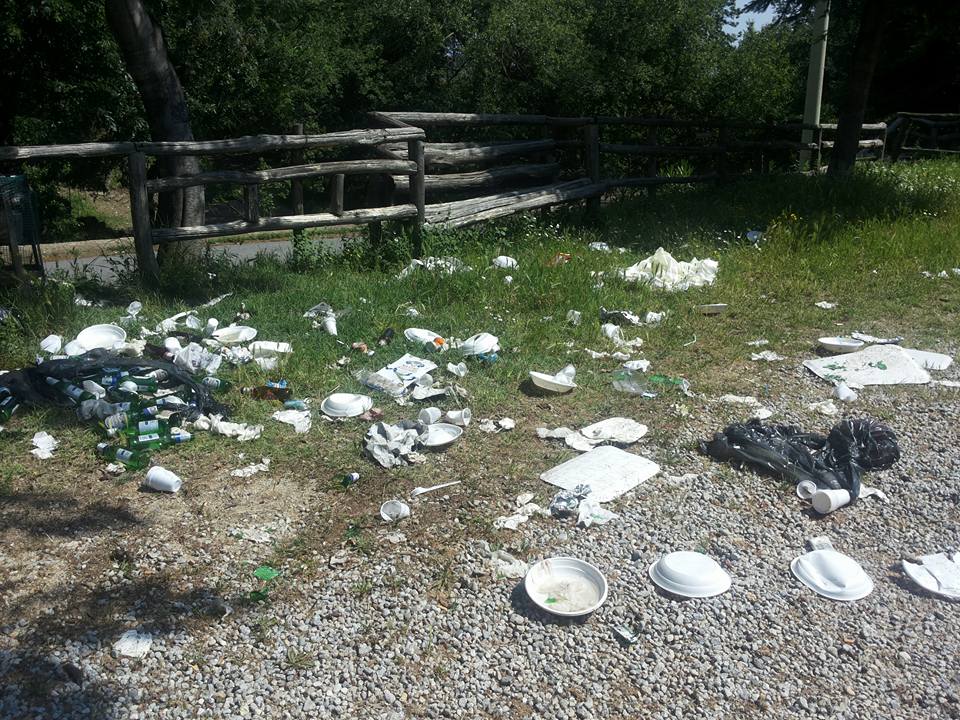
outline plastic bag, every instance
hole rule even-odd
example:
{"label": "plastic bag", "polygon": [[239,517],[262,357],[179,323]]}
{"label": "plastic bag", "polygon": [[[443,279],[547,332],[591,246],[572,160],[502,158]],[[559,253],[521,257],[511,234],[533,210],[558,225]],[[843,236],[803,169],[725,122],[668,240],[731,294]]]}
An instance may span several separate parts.
{"label": "plastic bag", "polygon": [[810,479],[821,489],[847,489],[854,500],[860,495],[862,471],[888,469],[901,457],[896,435],[887,425],[868,419],[845,419],[834,426],[828,436],[804,432],[795,426],[783,425],[765,425],[758,421],[730,425],[721,433],[715,434],[712,440],[699,443],[701,451],[718,460],[749,464],[790,480],[795,484]]}

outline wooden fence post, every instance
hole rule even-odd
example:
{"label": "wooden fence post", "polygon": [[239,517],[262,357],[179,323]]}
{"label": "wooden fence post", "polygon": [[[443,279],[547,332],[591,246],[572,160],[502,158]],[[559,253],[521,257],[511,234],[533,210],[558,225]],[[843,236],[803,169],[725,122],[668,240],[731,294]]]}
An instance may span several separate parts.
{"label": "wooden fence post", "polygon": [[141,151],[128,154],[128,174],[131,214],[133,223],[134,241],[140,275],[147,286],[156,287],[159,283],[159,266],[154,252],[149,205],[149,197],[146,186],[146,157]]}
{"label": "wooden fence post", "polygon": [[823,128],[818,126],[816,137],[817,146],[812,156],[812,161],[813,165],[811,169],[816,172],[819,172],[821,167],[822,161],[823,135]]}
{"label": "wooden fence post", "polygon": [[260,218],[259,189],[259,185],[255,184],[248,184],[244,186],[244,217],[246,221],[253,223],[259,222]]}
{"label": "wooden fence post", "polygon": [[416,172],[410,175],[410,189],[411,199],[417,210],[414,231],[414,254],[418,259],[422,253],[422,243],[423,227],[425,220],[425,162],[424,141],[420,140],[408,141],[408,159],[414,161],[417,166]]}
{"label": "wooden fence post", "polygon": [[335,215],[342,216],[344,209],[344,186],[345,176],[343,173],[332,176],[330,190],[330,212]]}
{"label": "wooden fence post", "polygon": [[[295,216],[304,214],[303,183],[301,179],[295,179],[291,181],[291,202],[292,212]],[[305,160],[305,155],[302,150],[298,150],[291,153],[291,158],[294,164],[302,164]],[[304,130],[304,123],[298,123],[293,126],[293,134],[302,135]]]}
{"label": "wooden fence post", "polygon": [[19,193],[11,198],[4,212],[9,235],[8,242],[14,274],[22,280],[26,275],[23,265],[20,248],[25,244],[23,214],[24,198]]}
{"label": "wooden fence post", "polygon": [[[600,178],[599,124],[594,123],[584,126],[585,168],[592,184],[599,184]],[[600,204],[600,196],[588,198],[587,203],[588,214],[595,215],[599,212]]]}

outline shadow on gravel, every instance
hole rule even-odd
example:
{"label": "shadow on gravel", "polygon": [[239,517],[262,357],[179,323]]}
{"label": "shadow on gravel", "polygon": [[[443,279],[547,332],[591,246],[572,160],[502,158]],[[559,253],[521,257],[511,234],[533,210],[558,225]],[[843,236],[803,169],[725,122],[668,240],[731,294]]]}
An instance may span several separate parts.
{"label": "shadow on gravel", "polygon": [[[71,720],[85,718],[109,719],[117,716],[116,708],[129,704],[112,681],[113,671],[136,672],[140,659],[111,656],[111,647],[125,631],[133,629],[151,634],[155,643],[164,636],[182,632],[222,618],[228,611],[228,605],[218,594],[205,588],[182,590],[178,586],[182,581],[172,572],[108,586],[98,584],[98,578],[79,575],[48,592],[32,595],[6,607],[4,616],[13,622],[0,628],[0,717],[53,717]],[[93,652],[105,653],[94,664],[86,659]],[[241,599],[230,599],[234,607],[241,603]]]}
{"label": "shadow on gravel", "polygon": [[66,493],[32,493],[26,492],[3,495],[1,517],[4,530],[18,530],[40,536],[72,537],[97,531],[125,529],[142,523],[141,519],[124,507],[103,502],[83,504],[73,495]]}

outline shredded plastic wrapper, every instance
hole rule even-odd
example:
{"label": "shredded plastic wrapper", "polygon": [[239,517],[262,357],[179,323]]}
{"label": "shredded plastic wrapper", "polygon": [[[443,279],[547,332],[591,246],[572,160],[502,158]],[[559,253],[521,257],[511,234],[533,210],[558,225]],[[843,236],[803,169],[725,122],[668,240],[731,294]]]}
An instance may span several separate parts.
{"label": "shredded plastic wrapper", "polygon": [[877,421],[866,419],[845,419],[836,424],[827,436],[806,432],[795,426],[783,425],[766,425],[757,421],[729,426],[709,440],[700,442],[700,450],[715,459],[736,464],[743,463],[785,478],[796,484],[806,480],[812,481],[821,489],[847,489],[854,501],[860,496],[862,471],[887,469],[900,459],[900,449],[893,429]]}
{"label": "shredded plastic wrapper", "polygon": [[287,409],[274,412],[272,418],[283,423],[292,425],[297,434],[302,434],[308,432],[312,426],[312,420],[310,410],[297,410]]}
{"label": "shredded plastic wrapper", "polygon": [[200,415],[193,424],[195,428],[238,439],[241,442],[257,439],[262,435],[263,425],[251,425],[226,421],[218,414],[211,415]]}
{"label": "shredded plastic wrapper", "polygon": [[648,284],[655,288],[671,291],[683,291],[693,287],[698,287],[714,284],[719,266],[717,261],[709,258],[701,260],[694,258],[689,261],[677,261],[671,254],[661,247],[654,254],[634,265],[620,271],[620,276],[626,281]]}

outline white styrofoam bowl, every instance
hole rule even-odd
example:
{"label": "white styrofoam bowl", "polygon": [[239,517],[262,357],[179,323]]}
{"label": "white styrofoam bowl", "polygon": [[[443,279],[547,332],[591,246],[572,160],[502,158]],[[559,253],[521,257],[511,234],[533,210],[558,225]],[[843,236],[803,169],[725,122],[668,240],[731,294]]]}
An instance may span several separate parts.
{"label": "white styrofoam bowl", "polygon": [[849,337],[822,337],[818,339],[820,345],[829,351],[837,353],[849,353],[861,349],[865,346],[865,342]]}
{"label": "white styrofoam bowl", "polygon": [[531,567],[524,578],[524,587],[532,602],[542,609],[553,614],[566,617],[577,617],[590,614],[604,604],[608,595],[608,586],[605,576],[594,566],[578,558],[560,556],[542,560]]}
{"label": "white styrofoam bowl", "polygon": [[652,564],[647,571],[652,581],[663,589],[675,595],[694,598],[703,598],[721,594],[731,587],[731,578],[713,558],[701,553],[689,551],[681,551],[667,554]]}

